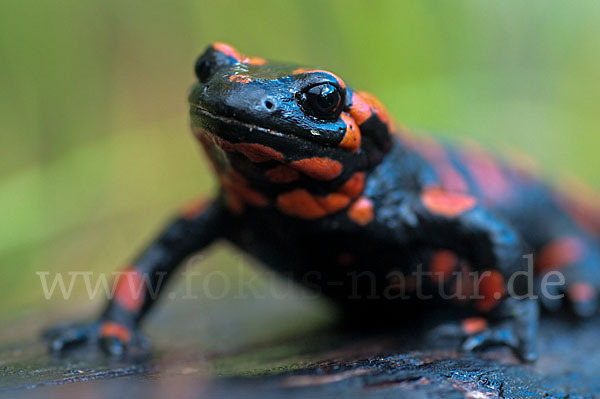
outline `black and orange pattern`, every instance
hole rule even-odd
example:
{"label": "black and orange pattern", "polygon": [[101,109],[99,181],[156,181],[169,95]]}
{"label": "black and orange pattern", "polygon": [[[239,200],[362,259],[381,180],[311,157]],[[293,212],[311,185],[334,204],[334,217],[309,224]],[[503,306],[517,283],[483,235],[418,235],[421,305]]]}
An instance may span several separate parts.
{"label": "black and orange pattern", "polygon": [[[592,230],[600,231],[599,217],[577,204],[522,170],[502,161],[474,145],[456,147],[425,137],[412,135],[400,126],[395,128],[384,106],[370,93],[353,90],[338,76],[325,70],[270,62],[243,54],[227,44],[215,43],[199,58],[195,68],[198,79],[189,96],[192,131],[205,151],[220,182],[220,194],[213,200],[192,202],[184,207],[179,217],[128,267],[98,325],[100,336],[111,341],[111,352],[121,353],[115,342],[125,345],[155,298],[146,290],[133,293],[132,286],[155,285],[161,276],[170,276],[183,259],[218,239],[225,239],[272,267],[305,284],[307,274],[318,271],[319,280],[310,283],[350,312],[368,307],[370,314],[392,321],[398,314],[421,313],[423,304],[408,297],[409,306],[396,300],[380,300],[382,292],[412,293],[441,287],[454,298],[435,306],[462,306],[474,314],[460,324],[466,336],[465,349],[475,349],[494,344],[510,345],[524,360],[534,360],[538,305],[532,300],[509,297],[507,285],[512,274],[525,270],[523,255],[534,252],[538,276],[560,269],[566,277],[565,291],[575,313],[585,317],[595,312],[600,276],[600,245]],[[422,265],[430,277],[420,282],[409,273]],[[366,283],[347,276],[367,272],[372,274]],[[521,294],[525,287],[517,285],[514,293]],[[68,333],[58,337],[68,344]]]}

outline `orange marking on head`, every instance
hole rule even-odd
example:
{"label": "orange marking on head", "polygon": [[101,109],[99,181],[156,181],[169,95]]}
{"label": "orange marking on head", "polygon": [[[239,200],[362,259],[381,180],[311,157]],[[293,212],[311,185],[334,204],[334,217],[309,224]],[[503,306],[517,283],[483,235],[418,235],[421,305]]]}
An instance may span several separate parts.
{"label": "orange marking on head", "polygon": [[585,247],[579,238],[570,236],[559,238],[548,243],[538,252],[536,263],[536,273],[545,273],[549,271],[556,270],[569,266],[578,261],[581,257],[584,251]]}
{"label": "orange marking on head", "polygon": [[305,174],[317,180],[332,180],[341,174],[343,167],[340,162],[329,158],[319,157],[312,157],[291,162],[290,165]]}
{"label": "orange marking on head", "polygon": [[424,191],[421,196],[422,203],[432,213],[449,217],[456,217],[473,208],[477,205],[477,200],[473,197],[465,194],[449,192],[436,187],[432,187]]}
{"label": "orange marking on head", "polygon": [[213,43],[212,47],[216,50],[226,55],[236,59],[239,63],[241,59],[240,54],[236,49],[229,45],[221,42],[215,42],[217,43]]}
{"label": "orange marking on head", "polygon": [[440,282],[447,281],[455,270],[458,263],[458,259],[456,255],[452,252],[448,250],[437,250],[433,255],[431,259],[429,268],[431,273],[432,273],[431,277],[433,281],[439,284]]}
{"label": "orange marking on head", "polygon": [[284,160],[284,155],[280,152],[270,147],[266,146],[262,144],[254,143],[237,143],[233,145],[235,150],[240,152],[246,156],[250,161],[259,163],[274,160],[281,162]]}
{"label": "orange marking on head", "polygon": [[110,321],[106,321],[101,324],[99,331],[99,335],[102,337],[114,337],[118,338],[121,342],[126,343],[131,340],[131,331],[126,327],[118,323]]}
{"label": "orange marking on head", "polygon": [[588,302],[594,300],[596,296],[596,290],[592,285],[588,283],[578,282],[579,283],[574,283],[569,286],[567,293],[570,300],[576,302]]}
{"label": "orange marking on head", "polygon": [[365,197],[361,197],[353,203],[350,207],[348,211],[348,217],[356,223],[363,226],[366,225],[372,221],[374,217],[373,206],[372,201]]}
{"label": "orange marking on head", "polygon": [[348,196],[351,198],[355,198],[363,192],[365,183],[365,172],[356,172],[342,185],[338,191],[339,192]]}
{"label": "orange marking on head", "polygon": [[480,317],[473,317],[464,319],[461,323],[461,327],[464,333],[468,335],[471,335],[479,333],[483,331],[487,328],[487,322],[484,318]]}
{"label": "orange marking on head", "polygon": [[243,83],[243,84],[251,82],[252,80],[249,76],[243,75],[231,75],[229,79],[230,82],[234,82]]}
{"label": "orange marking on head", "polygon": [[316,219],[324,216],[328,213],[315,199],[309,192],[303,189],[297,189],[281,194],[277,198],[277,207],[283,212],[289,215],[299,217],[305,219]]}
{"label": "orange marking on head", "polygon": [[296,75],[297,74],[302,74],[307,72],[311,70],[309,68],[301,67],[292,71],[292,74]]}
{"label": "orange marking on head", "polygon": [[479,290],[479,294],[484,298],[476,300],[475,307],[482,312],[487,312],[495,307],[505,294],[504,278],[499,272],[495,270],[480,278]]}
{"label": "orange marking on head", "polygon": [[263,58],[254,56],[245,56],[241,61],[242,63],[252,65],[263,65],[267,63],[267,60]]}
{"label": "orange marking on head", "polygon": [[389,115],[386,109],[379,99],[372,94],[364,91],[357,92],[361,98],[368,104],[373,113],[375,113],[378,118],[389,127],[389,130],[392,131],[391,120]]}
{"label": "orange marking on head", "polygon": [[140,310],[144,303],[146,287],[142,274],[135,267],[131,266],[125,270],[123,274],[119,275],[116,285],[113,300],[128,311],[135,312]]}
{"label": "orange marking on head", "polygon": [[355,121],[359,125],[361,125],[372,116],[372,111],[368,103],[355,91],[352,96],[352,104],[350,108],[350,115]]}
{"label": "orange marking on head", "polygon": [[346,131],[344,136],[342,140],[339,145],[341,147],[349,150],[352,152],[357,152],[361,145],[361,135],[360,130],[358,126],[354,120],[347,113],[341,113],[341,119],[346,123]]}
{"label": "orange marking on head", "polygon": [[212,45],[214,49],[222,53],[235,59],[239,62],[244,64],[257,65],[263,65],[267,63],[267,62],[264,58],[252,56],[248,56],[241,54],[238,50],[231,46],[227,44],[221,42],[217,42]]}
{"label": "orange marking on head", "polygon": [[511,194],[511,184],[500,167],[491,156],[472,143],[469,150],[463,155],[466,167],[475,180],[478,186],[482,191],[486,199],[493,202],[501,201]]}
{"label": "orange marking on head", "polygon": [[266,171],[265,174],[270,181],[274,183],[279,183],[283,184],[292,182],[298,179],[300,175],[298,171],[286,165],[281,164],[275,167]]}
{"label": "orange marking on head", "polygon": [[181,213],[182,217],[186,219],[194,219],[205,211],[210,203],[211,202],[203,198],[201,199],[197,199],[191,200],[182,207]]}

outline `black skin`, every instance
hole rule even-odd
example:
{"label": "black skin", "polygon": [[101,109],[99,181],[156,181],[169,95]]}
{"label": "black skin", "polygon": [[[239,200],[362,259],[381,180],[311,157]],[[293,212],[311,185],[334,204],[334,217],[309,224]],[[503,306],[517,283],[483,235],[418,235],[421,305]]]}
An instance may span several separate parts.
{"label": "black skin", "polygon": [[[227,240],[273,269],[323,294],[339,304],[341,309],[362,320],[369,314],[399,322],[411,310],[422,317],[430,309],[456,306],[449,301],[384,298],[389,273],[399,271],[408,276],[419,265],[427,266],[437,249],[451,250],[474,271],[499,273],[507,281],[513,273],[526,270],[525,254],[537,252],[554,239],[566,235],[577,236],[586,247],[586,255],[568,269],[567,282],[587,281],[598,287],[596,268],[600,257],[596,238],[584,232],[554,199],[552,190],[541,183],[523,178],[505,164],[498,164],[510,183],[511,199],[490,203],[461,160],[461,151],[447,146],[447,156],[468,183],[468,198],[477,199],[472,205],[454,215],[436,212],[424,203],[423,195],[430,187],[444,187],[436,170],[423,156],[392,135],[381,115],[374,112],[359,123],[362,139],[359,151],[350,151],[341,145],[346,129],[341,113],[353,114],[356,96],[335,75],[325,72],[298,71],[298,66],[253,62],[214,44],[199,59],[195,70],[199,79],[190,95],[192,125],[221,179],[235,172],[243,176],[246,184],[266,199],[266,205],[246,201],[241,208],[233,206],[227,186],[200,212],[192,217],[177,217],[133,263],[137,270],[157,282],[161,273],[171,276],[184,259],[218,240]],[[464,335],[463,350],[475,350],[494,345],[508,345],[523,361],[533,361],[537,355],[535,344],[538,320],[538,305],[535,300],[503,297],[493,308],[479,311],[469,303],[463,307],[472,315],[483,314],[490,323],[485,330]],[[147,293],[140,308],[131,311],[114,300],[109,303],[97,322],[87,325],[54,329],[45,335],[53,351],[60,351],[85,341],[95,340],[109,354],[120,355],[138,342],[136,329],[155,300]],[[284,212],[275,205],[279,195],[299,188],[319,197],[335,192],[356,172],[364,172],[366,179],[360,197],[372,204],[372,217],[360,224],[347,211],[359,198],[354,196],[346,207],[318,217],[306,218]],[[313,157],[320,157],[338,161],[343,167],[339,175],[325,180],[301,173],[293,182],[274,184],[264,175],[267,169]],[[257,161],[241,151],[226,150],[215,138],[231,143],[259,143],[282,154],[281,158]],[[107,321],[118,323],[133,333],[130,340],[99,333],[100,326]],[[574,313],[584,316],[595,312],[595,301],[573,304]],[[352,266],[340,267],[339,254],[349,254],[352,258]],[[518,295],[524,293],[524,283],[513,288]],[[424,292],[435,294],[435,287],[424,285]],[[371,273],[365,278],[356,278],[363,272]]]}

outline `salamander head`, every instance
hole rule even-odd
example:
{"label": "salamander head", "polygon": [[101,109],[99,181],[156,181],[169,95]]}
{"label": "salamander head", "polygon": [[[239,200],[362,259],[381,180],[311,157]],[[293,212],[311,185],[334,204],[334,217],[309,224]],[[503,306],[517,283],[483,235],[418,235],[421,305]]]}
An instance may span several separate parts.
{"label": "salamander head", "polygon": [[254,185],[304,183],[309,180],[331,183],[332,189],[342,184],[359,171],[365,171],[379,163],[391,145],[389,116],[381,103],[370,94],[351,90],[346,83],[333,73],[322,70],[272,62],[256,57],[245,56],[231,46],[221,43],[213,43],[198,59],[195,68],[198,81],[193,87],[189,97],[192,128],[195,135],[203,144],[219,173],[236,172]]}

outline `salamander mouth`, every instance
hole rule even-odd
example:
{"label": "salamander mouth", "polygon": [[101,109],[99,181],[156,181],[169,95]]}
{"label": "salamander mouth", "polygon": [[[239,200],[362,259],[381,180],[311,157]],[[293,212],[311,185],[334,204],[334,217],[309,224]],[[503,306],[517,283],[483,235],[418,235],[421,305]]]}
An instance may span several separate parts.
{"label": "salamander mouth", "polygon": [[[260,126],[250,123],[241,121],[232,117],[222,116],[209,111],[199,104],[195,103],[190,103],[191,111],[193,114],[216,122],[228,126],[234,126],[238,128],[246,129],[251,135],[255,132],[259,134],[266,134],[277,137],[285,137],[289,139],[293,138],[296,139],[301,140],[300,138],[278,131]],[[214,129],[214,132],[213,129],[206,129],[211,133],[219,136],[223,136],[217,131],[221,129]]]}

